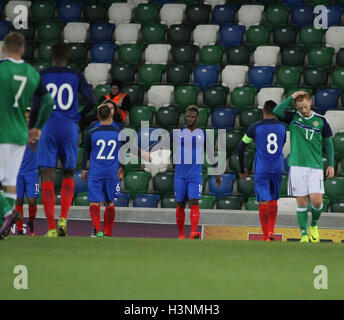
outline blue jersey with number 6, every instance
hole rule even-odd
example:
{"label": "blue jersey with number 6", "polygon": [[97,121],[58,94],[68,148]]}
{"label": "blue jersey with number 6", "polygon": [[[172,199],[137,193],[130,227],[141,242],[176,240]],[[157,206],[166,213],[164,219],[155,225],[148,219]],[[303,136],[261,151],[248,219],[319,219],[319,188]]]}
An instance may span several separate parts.
{"label": "blue jersey with number 6", "polygon": [[286,128],[283,123],[275,119],[265,119],[251,125],[246,132],[247,137],[254,139],[256,145],[256,149],[254,165],[254,173],[283,173],[283,148],[286,138]]}

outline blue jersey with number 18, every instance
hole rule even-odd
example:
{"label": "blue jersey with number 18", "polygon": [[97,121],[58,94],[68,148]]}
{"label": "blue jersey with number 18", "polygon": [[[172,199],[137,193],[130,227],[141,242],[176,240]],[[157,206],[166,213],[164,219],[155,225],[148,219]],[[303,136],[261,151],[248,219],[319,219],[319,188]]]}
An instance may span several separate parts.
{"label": "blue jersey with number 18", "polygon": [[275,119],[265,119],[251,125],[246,132],[247,137],[254,139],[256,146],[256,150],[254,162],[254,173],[283,173],[283,148],[286,138],[286,128],[283,123]]}

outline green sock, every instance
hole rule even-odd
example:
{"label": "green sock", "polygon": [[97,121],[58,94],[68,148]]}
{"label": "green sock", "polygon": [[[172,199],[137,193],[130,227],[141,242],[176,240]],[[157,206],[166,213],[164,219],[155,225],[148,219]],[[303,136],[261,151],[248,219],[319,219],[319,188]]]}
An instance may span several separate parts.
{"label": "green sock", "polygon": [[308,216],[307,208],[308,207],[297,207],[297,218],[298,222],[301,232],[302,236],[307,235]]}
{"label": "green sock", "polygon": [[[15,202],[13,199],[8,199],[10,198],[5,197],[2,191],[0,191],[0,227],[1,227],[5,219],[5,214],[13,209],[14,203]],[[11,204],[12,202],[9,202],[9,200],[13,200],[13,204],[12,206]]]}
{"label": "green sock", "polygon": [[323,209],[323,203],[320,208],[316,208],[311,205],[311,211],[312,215],[311,224],[312,227],[317,226],[318,222],[319,219]]}

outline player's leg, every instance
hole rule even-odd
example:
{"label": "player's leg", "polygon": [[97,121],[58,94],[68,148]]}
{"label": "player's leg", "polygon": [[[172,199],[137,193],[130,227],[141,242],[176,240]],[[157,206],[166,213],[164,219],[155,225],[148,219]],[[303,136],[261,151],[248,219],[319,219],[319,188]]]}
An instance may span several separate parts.
{"label": "player's leg", "polygon": [[55,171],[55,167],[53,168],[41,168],[42,190],[42,200],[45,213],[47,218],[48,226],[48,230],[47,237],[53,237],[57,236],[56,226],[55,221],[55,205],[56,199],[54,187]]}
{"label": "player's leg", "polygon": [[175,198],[177,203],[176,214],[176,222],[180,239],[185,239],[184,227],[185,223],[185,212],[186,200],[187,190],[185,181],[186,180],[181,178],[175,177],[174,180],[174,186]]}
{"label": "player's leg", "polygon": [[201,237],[201,233],[197,231],[198,226],[200,217],[199,204],[199,200],[201,199],[202,193],[202,179],[190,179],[189,183],[188,184],[188,195],[190,208],[190,212],[191,230],[190,239],[200,239]]}
{"label": "player's leg", "polygon": [[24,212],[23,208],[24,200],[24,193],[25,189],[24,176],[18,174],[17,179],[16,189],[17,193],[17,197],[15,205],[15,210],[19,212],[22,218],[21,220],[17,221],[16,225],[18,230],[18,235],[23,235],[23,218]]}
{"label": "player's leg", "polygon": [[28,227],[32,236],[34,235],[34,220],[36,216],[37,210],[37,199],[39,196],[39,177],[38,172],[33,172],[32,174],[28,175],[26,175],[24,179],[25,183],[25,192],[28,203],[29,218],[28,221]]}
{"label": "player's leg", "polygon": [[278,205],[277,201],[280,197],[280,189],[282,181],[282,174],[270,174],[270,183],[271,197],[268,204],[269,216],[269,236],[270,240],[273,240],[274,227],[275,227],[277,216],[278,209]]}
{"label": "player's leg", "polygon": [[108,179],[107,178],[105,189],[106,197],[105,206],[106,206],[104,214],[104,236],[106,236],[111,237],[112,235],[115,219],[115,208],[113,200],[116,192],[116,187],[118,183],[117,179],[113,179],[112,177]]}
{"label": "player's leg", "polygon": [[30,233],[33,237],[35,235],[34,228],[34,221],[36,217],[37,211],[37,198],[35,197],[34,197],[26,199],[28,200],[28,208],[29,214],[28,227],[30,231]]}
{"label": "player's leg", "polygon": [[89,210],[93,226],[96,230],[96,236],[99,237],[103,237],[103,233],[101,229],[100,207],[100,203],[104,202],[105,199],[103,186],[104,184],[102,179],[101,179],[96,178],[91,176],[93,175],[89,175],[88,178],[88,200],[90,204]]}

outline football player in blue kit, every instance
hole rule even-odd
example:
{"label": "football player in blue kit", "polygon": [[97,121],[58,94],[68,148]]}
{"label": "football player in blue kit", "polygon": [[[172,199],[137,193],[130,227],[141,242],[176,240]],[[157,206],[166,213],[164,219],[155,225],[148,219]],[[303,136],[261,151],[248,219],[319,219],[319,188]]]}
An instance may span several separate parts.
{"label": "football player in blue kit", "polygon": [[280,196],[280,188],[282,180],[283,170],[283,147],[286,140],[286,126],[274,117],[273,110],[277,104],[274,101],[270,100],[265,102],[264,106],[262,110],[263,116],[263,120],[252,124],[247,130],[238,147],[238,154],[240,166],[240,170],[239,177],[246,178],[249,171],[245,168],[244,159],[244,155],[245,149],[250,142],[254,140],[256,144],[256,149],[254,161],[254,181],[256,198],[259,203],[259,215],[263,233],[263,240],[268,241],[273,240],[274,227],[276,222],[278,208],[277,201]]}
{"label": "football player in blue kit", "polygon": [[[42,80],[55,102],[53,110],[42,132],[38,149],[38,164],[40,168],[42,177],[42,197],[44,209],[48,222],[48,237],[65,236],[67,233],[67,216],[74,194],[74,181],[73,176],[75,167],[77,162],[79,132],[78,122],[92,110],[96,105],[96,100],[91,87],[82,74],[67,67],[68,59],[68,48],[64,43],[60,43],[53,46],[51,50],[52,67],[43,70],[41,73]],[[55,168],[59,157],[63,170],[63,179],[61,189],[61,210],[60,217],[58,221],[58,230],[56,230],[55,219],[55,195],[54,184]],[[77,95],[79,91],[85,99],[85,108],[79,113]]]}

